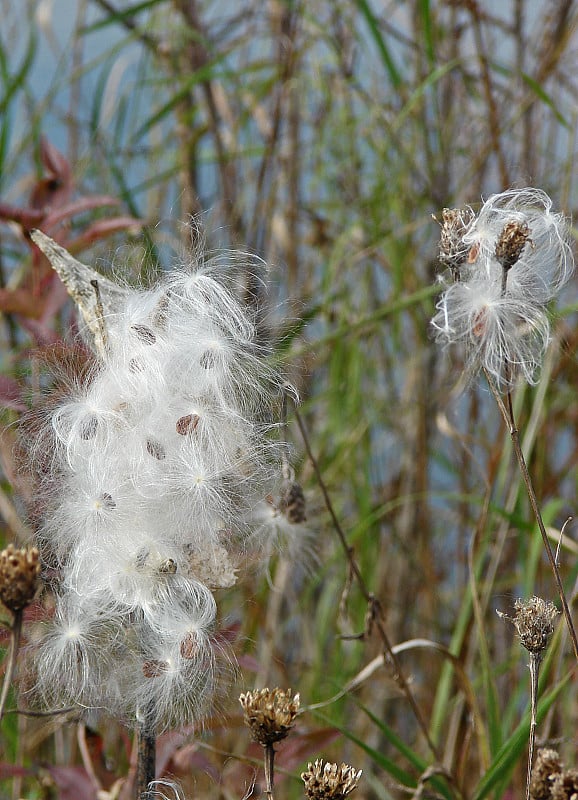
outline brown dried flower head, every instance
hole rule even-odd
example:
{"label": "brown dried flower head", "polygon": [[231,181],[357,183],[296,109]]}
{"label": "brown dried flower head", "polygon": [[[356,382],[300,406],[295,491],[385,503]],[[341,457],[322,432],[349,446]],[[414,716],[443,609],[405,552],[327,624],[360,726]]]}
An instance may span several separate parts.
{"label": "brown dried flower head", "polygon": [[552,788],[550,796],[551,800],[577,800],[578,796],[578,769],[568,769],[555,777],[553,781]]}
{"label": "brown dried flower head", "polygon": [[527,224],[516,220],[512,220],[505,225],[496,244],[495,253],[496,258],[501,265],[504,271],[508,271],[519,259],[526,244],[530,236],[530,230]]}
{"label": "brown dried flower head", "polygon": [[530,795],[533,800],[550,800],[554,781],[562,771],[562,765],[558,753],[551,749],[544,748],[538,751],[534,765],[532,769],[530,783]]}
{"label": "brown dried flower head", "polygon": [[28,548],[16,549],[12,543],[0,552],[0,599],[5,606],[14,612],[20,611],[30,604],[36,592],[38,576],[40,572],[39,550],[35,548]]}
{"label": "brown dried flower head", "polygon": [[470,227],[475,217],[473,210],[469,206],[461,209],[453,209],[443,208],[442,215],[439,251],[439,259],[442,264],[450,268],[456,281],[459,277],[459,268],[466,258],[469,246],[464,243],[464,236]]}
{"label": "brown dried flower head", "polygon": [[544,652],[547,648],[551,637],[554,631],[554,621],[559,613],[553,603],[534,596],[528,601],[519,600],[515,601],[515,614],[512,620],[523,646],[531,653],[536,655]]}
{"label": "brown dried flower head", "polygon": [[285,738],[292,727],[299,711],[300,703],[299,694],[291,695],[291,688],[286,691],[276,688],[272,690],[264,689],[248,692],[240,695],[239,699],[244,711],[244,721],[251,731],[253,739],[264,746],[268,746]]}
{"label": "brown dried flower head", "polygon": [[305,795],[312,800],[344,800],[357,786],[363,770],[358,770],[344,763],[339,765],[318,759],[313,764],[309,763],[307,771],[302,773],[301,777],[305,785]]}

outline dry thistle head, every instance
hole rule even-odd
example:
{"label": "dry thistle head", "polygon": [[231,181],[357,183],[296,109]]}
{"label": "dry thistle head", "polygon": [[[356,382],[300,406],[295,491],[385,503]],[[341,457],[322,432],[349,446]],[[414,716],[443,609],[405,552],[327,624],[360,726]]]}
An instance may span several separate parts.
{"label": "dry thistle head", "polygon": [[302,773],[301,777],[305,785],[305,795],[312,800],[344,800],[357,786],[363,770],[358,770],[344,763],[340,765],[325,762],[321,759],[317,759],[313,764],[309,763],[306,772]]}
{"label": "dry thistle head", "polygon": [[578,769],[569,769],[558,774],[554,779],[550,796],[551,800],[576,800],[578,797]]}
{"label": "dry thistle head", "polygon": [[449,267],[455,279],[459,279],[459,269],[466,257],[469,247],[464,242],[464,236],[476,216],[470,206],[460,209],[453,209],[443,208],[442,215],[439,251],[439,260],[445,266]]}
{"label": "dry thistle head", "polygon": [[554,781],[559,776],[562,771],[562,765],[558,753],[551,749],[540,749],[537,754],[535,763],[532,769],[530,784],[530,795],[533,800],[550,800]]}
{"label": "dry thistle head", "polygon": [[299,711],[300,703],[299,694],[291,695],[291,688],[286,691],[276,688],[271,690],[266,688],[246,693],[240,695],[239,699],[244,711],[244,721],[251,731],[254,740],[264,746],[269,746],[285,738],[289,732]]}
{"label": "dry thistle head", "polygon": [[527,601],[517,600],[514,605],[515,614],[512,620],[523,646],[531,653],[535,655],[540,655],[546,650],[554,630],[554,621],[559,613],[553,603],[534,596]]}
{"label": "dry thistle head", "polygon": [[40,572],[39,552],[37,548],[28,548],[16,549],[12,543],[0,552],[0,601],[13,612],[20,611],[30,604],[36,592],[38,576]]}
{"label": "dry thistle head", "polygon": [[511,220],[504,226],[496,244],[495,251],[495,257],[506,273],[519,259],[526,244],[529,240],[530,232],[529,226],[524,222],[516,220]]}

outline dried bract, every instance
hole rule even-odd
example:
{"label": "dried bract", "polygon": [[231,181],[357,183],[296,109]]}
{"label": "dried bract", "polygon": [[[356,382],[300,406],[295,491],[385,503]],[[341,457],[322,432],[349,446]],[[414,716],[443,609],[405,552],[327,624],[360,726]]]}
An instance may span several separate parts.
{"label": "dried bract", "polygon": [[536,656],[541,656],[547,648],[554,630],[554,622],[559,613],[554,604],[535,596],[526,601],[516,600],[514,607],[516,612],[512,618],[500,613],[500,616],[507,618],[512,622],[523,646],[532,654]]}
{"label": "dried bract", "polygon": [[506,223],[496,244],[495,254],[496,258],[501,265],[504,271],[510,270],[519,259],[525,246],[529,239],[529,226],[524,222],[514,220]]}
{"label": "dried bract", "polygon": [[550,796],[551,800],[576,800],[578,797],[578,769],[569,769],[557,775],[554,779]]}
{"label": "dried bract", "polygon": [[539,750],[532,770],[530,782],[530,795],[533,800],[550,800],[554,781],[562,771],[562,764],[559,756],[557,752],[551,749],[544,748]]}
{"label": "dried bract", "polygon": [[278,688],[272,690],[264,689],[248,692],[240,695],[239,699],[244,711],[244,721],[251,731],[253,739],[264,746],[268,746],[285,738],[293,726],[296,717],[299,711],[300,703],[299,694],[291,695],[291,690],[284,691]]}
{"label": "dried bract", "polygon": [[30,604],[36,592],[38,576],[40,572],[39,551],[35,548],[28,548],[16,549],[13,544],[9,544],[6,549],[0,552],[0,599],[5,606],[14,612],[20,611]]}
{"label": "dried bract", "polygon": [[439,250],[439,260],[445,266],[450,268],[455,279],[459,279],[459,273],[460,267],[467,255],[469,248],[464,242],[464,237],[475,217],[473,210],[468,207],[461,209],[453,209],[443,208],[442,217]]}
{"label": "dried bract", "polygon": [[363,770],[355,770],[355,768],[344,763],[340,765],[324,761],[320,759],[308,764],[307,771],[302,773],[301,777],[305,785],[305,795],[312,800],[344,800],[357,786]]}

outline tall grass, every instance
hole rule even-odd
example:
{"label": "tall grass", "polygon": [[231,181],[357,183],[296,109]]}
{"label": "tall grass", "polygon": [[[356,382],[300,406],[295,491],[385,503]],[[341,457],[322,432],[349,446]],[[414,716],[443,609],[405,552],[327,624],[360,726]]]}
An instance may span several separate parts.
{"label": "tall grass", "polygon": [[[30,190],[48,173],[41,157],[41,135],[63,154],[73,174],[70,202],[107,195],[120,205],[77,208],[51,230],[86,263],[145,281],[174,265],[190,245],[189,217],[201,214],[212,246],[244,248],[268,261],[277,293],[269,300],[260,335],[273,339],[280,363],[301,396],[300,412],[315,461],[364,583],[383,609],[383,625],[428,733],[421,728],[368,620],[368,606],[333,529],[317,477],[290,409],[289,428],[297,476],[306,489],[311,537],[307,553],[275,556],[267,573],[219,596],[221,621],[241,666],[238,689],[277,685],[299,691],[306,713],[277,754],[277,795],[302,796],[298,775],[306,761],[321,756],[364,768],[357,796],[379,799],[417,794],[472,798],[519,796],[524,792],[530,709],[525,653],[495,610],[511,612],[516,598],[537,594],[556,601],[556,591],[501,417],[483,380],[466,388],[459,353],[437,350],[428,329],[434,306],[438,226],[430,217],[511,186],[538,185],[570,216],[578,198],[574,170],[576,8],[571,2],[445,3],[434,1],[333,0],[221,3],[198,0],[78,0],[68,3],[4,3],[0,45],[0,202],[0,276],[0,337],[5,429],[0,442],[4,475],[0,495],[4,542],[24,540],[35,490],[17,471],[13,446],[17,421],[46,379],[32,353],[71,333],[71,308],[44,304],[49,271],[30,250],[13,208],[31,210]],[[570,287],[565,294],[538,387],[517,386],[512,398],[523,447],[554,548],[563,522],[574,513],[578,449],[576,300]],[[28,717],[9,712],[3,721],[0,766],[5,796],[43,797],[43,771],[63,799],[86,744],[93,744],[94,784],[108,788],[130,768],[130,732],[95,715],[79,730],[76,717]],[[242,797],[261,758],[249,741],[233,691],[196,736],[166,737],[158,768],[178,777],[187,796]],[[574,766],[576,702],[569,673],[575,663],[562,625],[541,667],[537,743],[555,743],[566,763]],[[573,524],[561,539],[560,570],[571,608],[578,571]],[[10,708],[26,706],[26,695],[13,695]]]}

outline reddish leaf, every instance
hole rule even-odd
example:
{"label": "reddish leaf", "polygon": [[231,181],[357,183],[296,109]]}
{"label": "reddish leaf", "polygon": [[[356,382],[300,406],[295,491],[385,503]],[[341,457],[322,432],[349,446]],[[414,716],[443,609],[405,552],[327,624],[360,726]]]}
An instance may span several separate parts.
{"label": "reddish leaf", "polygon": [[12,290],[0,288],[0,311],[7,313],[17,313],[27,317],[38,318],[42,315],[42,301],[33,295],[29,288],[20,288]]}
{"label": "reddish leaf", "polygon": [[96,790],[84,768],[76,767],[47,766],[46,769],[51,776],[59,790],[59,800],[96,800],[97,796]]}
{"label": "reddish leaf", "polygon": [[0,779],[15,777],[25,777],[34,773],[32,770],[21,767],[3,762],[0,762]]}
{"label": "reddish leaf", "polygon": [[53,226],[69,218],[86,211],[107,206],[114,206],[119,205],[119,200],[110,196],[103,196],[85,197],[81,197],[59,208],[49,212],[46,217],[44,223],[44,230],[48,230]]}
{"label": "reddish leaf", "polygon": [[140,230],[144,224],[143,220],[128,216],[122,216],[104,220],[100,220],[92,224],[81,234],[74,239],[67,242],[66,247],[69,252],[73,254],[85,248],[94,242],[99,240],[119,231],[123,231],[131,228]]}
{"label": "reddish leaf", "polygon": [[246,671],[254,673],[258,673],[261,665],[257,659],[253,656],[249,654],[244,654],[239,656],[238,657],[238,663],[241,668]]}
{"label": "reddish leaf", "polygon": [[30,229],[38,226],[42,221],[46,215],[44,210],[38,210],[27,208],[21,208],[4,203],[0,203],[0,219],[15,222],[20,225],[25,229]]}
{"label": "reddish leaf", "polygon": [[216,782],[220,782],[220,772],[199,747],[196,743],[191,743],[182,747],[175,751],[171,759],[165,766],[165,774],[183,775],[193,774],[197,771],[201,771],[211,776]]}
{"label": "reddish leaf", "polygon": [[21,327],[27,331],[31,336],[34,342],[38,347],[42,347],[54,345],[59,341],[60,337],[55,331],[47,326],[44,322],[29,318],[22,317],[19,320]]}
{"label": "reddish leaf", "polygon": [[43,137],[41,144],[41,159],[47,174],[37,182],[30,196],[30,206],[35,209],[60,208],[66,202],[72,191],[72,172],[69,162],[64,156]]}
{"label": "reddish leaf", "polygon": [[276,757],[276,763],[285,770],[291,771],[304,762],[320,757],[325,749],[340,736],[341,732],[334,728],[323,728],[307,733],[295,733],[289,737],[279,746]]}
{"label": "reddish leaf", "polygon": [[56,273],[54,271],[48,292],[45,297],[44,308],[40,322],[44,324],[52,320],[57,313],[61,310],[68,300],[69,295],[64,285]]}
{"label": "reddish leaf", "polygon": [[40,145],[40,154],[42,162],[46,169],[53,175],[61,179],[63,183],[70,183],[72,178],[72,171],[69,162],[63,154],[56,148],[43,136]]}
{"label": "reddish leaf", "polygon": [[0,403],[5,407],[20,411],[24,411],[27,407],[22,398],[22,393],[21,388],[17,382],[6,376],[0,375]]}

